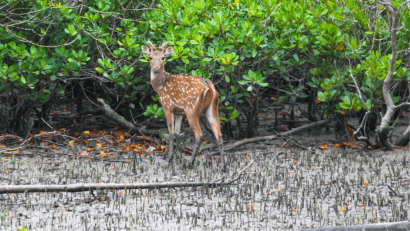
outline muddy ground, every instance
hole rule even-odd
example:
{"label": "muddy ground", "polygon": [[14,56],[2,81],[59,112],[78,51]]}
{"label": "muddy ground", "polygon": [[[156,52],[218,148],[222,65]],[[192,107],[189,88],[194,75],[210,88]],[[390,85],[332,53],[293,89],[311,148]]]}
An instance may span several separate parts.
{"label": "muddy ground", "polygon": [[[334,129],[321,127],[310,131],[306,131],[293,137],[316,149],[315,153],[293,148],[284,140],[274,140],[263,143],[247,145],[227,154],[230,164],[227,172],[222,172],[217,159],[200,156],[192,169],[181,169],[182,162],[191,158],[185,155],[169,166],[159,151],[136,155],[134,170],[133,152],[117,153],[118,147],[112,146],[104,151],[115,155],[101,157],[89,152],[88,156],[80,155],[84,149],[96,146],[95,142],[78,142],[72,147],[68,141],[57,149],[48,148],[46,153],[40,146],[35,149],[24,148],[12,157],[0,156],[0,185],[14,185],[36,184],[51,185],[100,182],[107,183],[192,182],[210,182],[225,176],[225,182],[235,177],[251,160],[256,159],[241,179],[226,187],[212,188],[177,188],[142,190],[108,190],[91,192],[65,193],[55,192],[0,195],[0,230],[17,230],[24,227],[28,230],[298,230],[306,228],[340,226],[409,220],[410,181],[408,148],[404,147],[391,152],[365,150],[359,143],[341,147],[319,149],[320,145],[334,144]],[[260,128],[265,129],[272,123],[267,121]],[[403,120],[404,125],[409,120],[406,116]],[[397,134],[406,128],[397,128]],[[131,144],[140,141],[131,138]],[[267,135],[266,131],[261,131],[261,135]],[[212,135],[207,138],[213,142]]]}

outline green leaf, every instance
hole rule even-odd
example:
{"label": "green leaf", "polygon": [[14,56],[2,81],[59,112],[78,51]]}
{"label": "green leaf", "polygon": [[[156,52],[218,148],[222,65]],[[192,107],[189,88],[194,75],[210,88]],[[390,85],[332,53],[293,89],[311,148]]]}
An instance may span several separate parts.
{"label": "green leaf", "polygon": [[15,75],[12,77],[9,76],[11,82],[12,81],[13,82],[19,79],[19,77],[16,72],[16,75]]}
{"label": "green leaf", "polygon": [[103,60],[99,58],[98,60],[98,64],[102,67],[106,66],[104,65],[104,61]]}
{"label": "green leaf", "polygon": [[247,89],[247,91],[252,91],[253,90],[253,86],[251,85],[249,85]]}
{"label": "green leaf", "polygon": [[308,85],[313,88],[317,88],[319,86],[317,85],[316,84],[312,82],[308,82]]}
{"label": "green leaf", "polygon": [[219,117],[221,121],[227,122],[230,121],[226,118],[221,116]]}
{"label": "green leaf", "polygon": [[212,61],[212,58],[204,58],[202,61],[206,63]]}
{"label": "green leaf", "polygon": [[35,46],[33,44],[30,48],[30,53],[32,54],[37,53],[37,50]]}
{"label": "green leaf", "polygon": [[324,45],[325,45],[329,43],[327,40],[320,36],[316,38],[318,39],[316,40],[319,40],[323,46]]}
{"label": "green leaf", "polygon": [[341,103],[340,101],[339,106],[344,109],[349,109],[350,107],[344,103],[342,101]]}
{"label": "green leaf", "polygon": [[237,118],[239,115],[237,111],[238,110],[232,110],[234,111],[230,111],[230,120]]}
{"label": "green leaf", "polygon": [[252,57],[255,57],[257,55],[257,51],[255,47],[252,52]]}
{"label": "green leaf", "polygon": [[199,0],[196,0],[194,4],[194,6],[198,9],[202,9],[202,6]]}
{"label": "green leaf", "polygon": [[236,81],[241,85],[248,84],[249,82],[250,81],[243,80],[241,81]]}
{"label": "green leaf", "polygon": [[353,49],[357,49],[358,47],[358,41],[355,39],[354,39],[350,42],[350,46],[351,45]]}
{"label": "green leaf", "polygon": [[317,97],[318,100],[322,101],[326,101],[326,100],[325,96],[323,92],[318,92]]}
{"label": "green leaf", "polygon": [[188,65],[189,64],[189,60],[185,58],[182,58],[182,61],[186,64]]}
{"label": "green leaf", "polygon": [[225,78],[225,80],[228,84],[230,82],[230,78],[226,75]]}
{"label": "green leaf", "polygon": [[350,107],[351,103],[352,105],[350,95],[345,95],[347,96],[343,97],[342,101],[347,105],[349,105]]}
{"label": "green leaf", "polygon": [[372,107],[371,108],[372,104],[371,106],[371,101],[369,98],[366,102],[367,108],[369,111]]}
{"label": "green leaf", "polygon": [[326,9],[322,11],[320,15],[321,16],[322,16],[328,13],[328,10]]}
{"label": "green leaf", "polygon": [[64,87],[59,87],[55,89],[54,92],[58,94],[63,94],[65,92]]}

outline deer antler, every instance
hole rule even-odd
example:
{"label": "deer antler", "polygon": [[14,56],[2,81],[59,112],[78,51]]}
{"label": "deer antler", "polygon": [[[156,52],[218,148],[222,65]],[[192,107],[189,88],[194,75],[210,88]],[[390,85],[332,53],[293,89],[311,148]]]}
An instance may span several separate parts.
{"label": "deer antler", "polygon": [[160,48],[161,51],[165,51],[165,50],[167,46],[167,42],[164,42]]}
{"label": "deer antler", "polygon": [[152,41],[148,41],[147,44],[149,45],[151,49],[151,53],[155,51],[156,49],[156,47],[150,42]]}

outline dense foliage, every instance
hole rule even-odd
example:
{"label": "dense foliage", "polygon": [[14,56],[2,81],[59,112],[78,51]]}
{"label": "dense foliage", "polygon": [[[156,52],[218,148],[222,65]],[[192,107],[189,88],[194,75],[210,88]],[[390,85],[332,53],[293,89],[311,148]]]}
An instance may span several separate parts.
{"label": "dense foliage", "polygon": [[[2,0],[0,8],[0,89],[7,130],[18,131],[24,122],[24,117],[31,109],[34,101],[42,111],[35,110],[44,118],[48,117],[50,106],[64,93],[80,101],[85,98],[93,100],[98,96],[104,98],[120,113],[130,119],[134,109],[145,111],[146,116],[162,117],[162,110],[156,104],[157,98],[149,85],[149,70],[148,59],[141,54],[140,46],[151,40],[155,45],[166,41],[173,46],[175,51],[167,62],[167,70],[172,73],[187,73],[212,79],[221,94],[220,107],[225,135],[231,136],[233,131],[248,137],[254,136],[258,121],[258,104],[268,96],[294,103],[305,98],[309,103],[309,110],[305,115],[313,122],[324,116],[356,110],[383,110],[382,84],[389,67],[388,59],[392,52],[390,39],[392,19],[383,2],[375,1],[340,0],[318,1],[300,0],[296,1],[262,0],[164,0],[156,1],[101,0],[67,1],[26,1]],[[407,84],[410,67],[409,51],[410,33],[410,2],[402,0],[395,0],[390,3],[398,13],[397,48],[398,52],[391,90],[393,102],[405,102],[408,96]],[[242,125],[238,115],[244,115],[247,120],[247,126]],[[238,131],[232,128],[232,123],[236,123]],[[360,91],[363,101],[357,97]]]}

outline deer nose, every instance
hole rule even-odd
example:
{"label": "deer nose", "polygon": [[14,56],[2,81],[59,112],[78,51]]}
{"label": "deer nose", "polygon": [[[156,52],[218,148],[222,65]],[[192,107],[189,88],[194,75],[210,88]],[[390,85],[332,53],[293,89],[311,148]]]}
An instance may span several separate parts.
{"label": "deer nose", "polygon": [[154,74],[155,73],[159,73],[160,72],[160,68],[157,67],[153,69]]}

